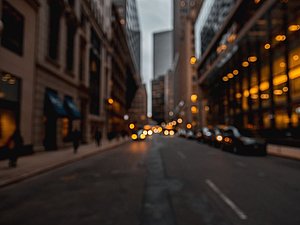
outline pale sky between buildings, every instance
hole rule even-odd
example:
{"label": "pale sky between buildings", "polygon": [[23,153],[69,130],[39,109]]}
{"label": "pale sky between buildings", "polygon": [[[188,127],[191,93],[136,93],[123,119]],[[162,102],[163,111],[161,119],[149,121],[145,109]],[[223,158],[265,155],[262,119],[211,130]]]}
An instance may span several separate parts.
{"label": "pale sky between buildings", "polygon": [[148,102],[148,112],[151,113],[151,82],[153,75],[153,33],[172,29],[172,5],[171,0],[136,0],[137,2],[141,33],[142,36],[141,41],[142,69],[141,71],[143,82],[147,84]]}

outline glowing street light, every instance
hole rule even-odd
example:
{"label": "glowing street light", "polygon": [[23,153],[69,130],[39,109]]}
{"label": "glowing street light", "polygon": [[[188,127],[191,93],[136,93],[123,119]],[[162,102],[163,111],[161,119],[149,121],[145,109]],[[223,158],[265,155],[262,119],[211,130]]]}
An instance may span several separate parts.
{"label": "glowing street light", "polygon": [[129,123],[129,127],[131,130],[135,128],[135,126],[132,122],[130,125]]}
{"label": "glowing street light", "polygon": [[192,102],[195,103],[197,100],[198,96],[196,94],[192,94],[194,95],[190,95],[192,96],[190,97]]}
{"label": "glowing street light", "polygon": [[195,56],[191,56],[193,57],[190,57],[190,64],[193,65],[197,62],[197,58]]}
{"label": "glowing street light", "polygon": [[109,97],[108,102],[111,106],[114,102],[115,101],[111,98],[110,99]]}

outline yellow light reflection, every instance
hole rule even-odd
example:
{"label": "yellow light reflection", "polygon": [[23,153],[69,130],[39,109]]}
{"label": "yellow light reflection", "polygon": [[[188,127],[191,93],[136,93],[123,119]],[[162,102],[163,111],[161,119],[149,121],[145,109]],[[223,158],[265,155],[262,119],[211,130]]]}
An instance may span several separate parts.
{"label": "yellow light reflection", "polygon": [[232,73],[228,73],[227,76],[229,79],[233,78],[234,76]]}
{"label": "yellow light reflection", "polygon": [[297,68],[290,70],[289,74],[289,78],[291,79],[295,79],[299,77],[300,77],[300,67],[297,67]]}
{"label": "yellow light reflection", "polygon": [[261,94],[260,98],[261,96],[261,99],[269,99],[269,94]]}
{"label": "yellow light reflection", "polygon": [[273,84],[274,86],[282,84],[286,82],[287,82],[287,76],[285,75],[282,75],[274,77],[273,82]]}
{"label": "yellow light reflection", "polygon": [[114,102],[115,101],[111,98],[109,98],[108,101],[109,104],[113,104]]}
{"label": "yellow light reflection", "polygon": [[187,129],[191,129],[192,127],[192,126],[189,122],[186,126]]}
{"label": "yellow light reflection", "polygon": [[300,25],[296,24],[293,24],[288,27],[289,31],[293,32],[296,31],[300,30]]}
{"label": "yellow light reflection", "polygon": [[294,55],[293,58],[294,62],[295,61],[299,60],[299,56],[298,55]]}
{"label": "yellow light reflection", "polygon": [[193,65],[197,62],[197,58],[194,56],[193,55],[190,59],[190,64]]}
{"label": "yellow light reflection", "polygon": [[250,56],[249,58],[248,56],[248,61],[251,62],[252,62],[252,63],[257,61],[257,57],[255,56]]}
{"label": "yellow light reflection", "polygon": [[250,89],[250,94],[252,95],[258,93],[258,86],[255,86]]}
{"label": "yellow light reflection", "polygon": [[268,44],[265,44],[264,48],[267,50],[271,48],[271,45],[267,43]]}
{"label": "yellow light reflection", "polygon": [[288,87],[283,87],[282,91],[283,89],[283,92],[288,92]]}
{"label": "yellow light reflection", "polygon": [[132,140],[136,140],[137,139],[137,135],[136,134],[132,134],[131,136]]}
{"label": "yellow light reflection", "polygon": [[191,108],[191,112],[194,114],[196,114],[198,112],[198,108],[196,106],[192,106]]}
{"label": "yellow light reflection", "polygon": [[190,98],[192,102],[196,102],[198,98],[199,97],[195,94],[193,94],[193,96],[192,94]]}
{"label": "yellow light reflection", "polygon": [[225,82],[226,82],[230,79],[226,76],[225,76],[221,79]]}
{"label": "yellow light reflection", "polygon": [[242,94],[240,93],[236,93],[236,98],[241,98],[242,96]]}
{"label": "yellow light reflection", "polygon": [[239,73],[239,71],[237,70],[233,70],[233,74],[236,75],[240,74]]}
{"label": "yellow light reflection", "polygon": [[243,68],[244,67],[248,67],[249,66],[249,62],[245,61],[243,62],[242,63]]}
{"label": "yellow light reflection", "polygon": [[283,91],[281,90],[275,90],[273,91],[274,95],[282,95],[283,93]]}
{"label": "yellow light reflection", "polygon": [[260,90],[263,91],[270,89],[269,88],[269,82],[265,81],[266,82],[262,82],[260,85]]}
{"label": "yellow light reflection", "polygon": [[276,36],[275,39],[277,41],[285,41],[286,40],[286,36],[282,34],[280,34]]}
{"label": "yellow light reflection", "polygon": [[245,97],[249,97],[249,91],[248,90],[244,90],[243,94],[244,96]]}

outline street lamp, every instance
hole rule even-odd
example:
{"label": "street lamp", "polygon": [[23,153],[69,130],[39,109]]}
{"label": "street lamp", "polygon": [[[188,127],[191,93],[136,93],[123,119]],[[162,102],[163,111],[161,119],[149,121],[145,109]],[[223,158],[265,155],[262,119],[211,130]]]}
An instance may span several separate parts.
{"label": "street lamp", "polygon": [[192,94],[194,95],[190,95],[192,96],[190,97],[192,102],[195,103],[197,101],[198,97],[196,94]]}
{"label": "street lamp", "polygon": [[110,99],[109,97],[108,102],[111,106],[114,102],[115,101],[111,98]]}
{"label": "street lamp", "polygon": [[130,125],[129,123],[129,127],[132,131],[135,127],[135,126],[132,122]]}
{"label": "street lamp", "polygon": [[198,59],[194,56],[191,56],[190,59],[190,64],[192,65],[196,64],[197,60]]}

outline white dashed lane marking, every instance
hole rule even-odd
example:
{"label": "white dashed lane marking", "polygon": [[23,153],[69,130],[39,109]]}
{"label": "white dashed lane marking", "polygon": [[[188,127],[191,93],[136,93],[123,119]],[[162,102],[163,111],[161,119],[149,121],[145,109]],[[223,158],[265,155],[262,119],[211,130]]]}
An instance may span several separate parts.
{"label": "white dashed lane marking", "polygon": [[237,215],[241,220],[245,220],[247,219],[247,215],[231,200],[211,181],[212,180],[206,179],[206,184],[222,199]]}

